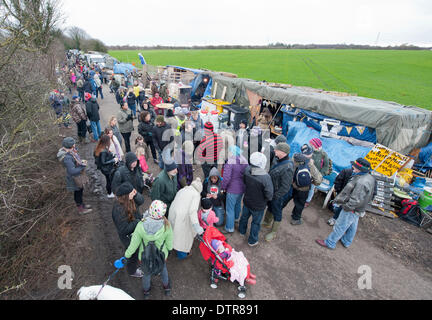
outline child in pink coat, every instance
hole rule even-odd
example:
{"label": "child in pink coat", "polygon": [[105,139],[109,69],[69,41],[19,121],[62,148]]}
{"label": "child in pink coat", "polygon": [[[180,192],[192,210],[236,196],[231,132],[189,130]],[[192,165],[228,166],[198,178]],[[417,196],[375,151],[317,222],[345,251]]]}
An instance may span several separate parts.
{"label": "child in pink coat", "polygon": [[213,226],[214,224],[219,222],[219,218],[217,217],[215,213],[212,209],[212,203],[210,199],[208,198],[203,198],[201,201],[201,208],[198,212],[198,217],[200,225],[204,230],[209,226]]}

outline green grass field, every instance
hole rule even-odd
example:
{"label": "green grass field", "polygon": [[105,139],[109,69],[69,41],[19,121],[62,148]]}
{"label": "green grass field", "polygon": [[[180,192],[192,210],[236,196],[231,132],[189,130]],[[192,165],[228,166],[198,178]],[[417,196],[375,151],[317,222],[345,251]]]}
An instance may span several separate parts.
{"label": "green grass field", "polygon": [[432,51],[382,50],[278,50],[240,50],[164,50],[132,51],[110,51],[109,54],[124,62],[134,62],[137,67],[141,66],[138,56],[138,52],[142,53],[148,64],[153,65],[177,65],[185,67],[210,69],[216,71],[224,71],[234,73],[243,78],[290,84],[298,86],[307,86],[327,90],[354,93],[360,96],[398,102],[405,105],[413,105],[432,110]]}

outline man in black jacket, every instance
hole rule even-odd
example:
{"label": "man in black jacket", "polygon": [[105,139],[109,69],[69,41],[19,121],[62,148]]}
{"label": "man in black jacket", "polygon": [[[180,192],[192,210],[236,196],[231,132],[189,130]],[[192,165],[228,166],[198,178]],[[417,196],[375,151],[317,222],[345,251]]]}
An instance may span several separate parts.
{"label": "man in black jacket", "polygon": [[156,117],[155,125],[156,124],[153,128],[153,136],[152,134],[153,143],[158,153],[159,161],[159,166],[162,170],[164,167],[164,163],[172,163],[171,153],[171,149],[168,145],[174,141],[174,132],[169,125],[167,125],[163,116],[160,115]]}
{"label": "man in black jacket", "polygon": [[99,105],[95,97],[93,95],[86,103],[86,110],[88,118],[90,121],[93,134],[94,141],[91,142],[93,142],[98,141],[101,135],[100,119],[99,110]]}
{"label": "man in black jacket", "polygon": [[118,168],[115,173],[112,182],[112,189],[117,196],[118,189],[121,184],[125,182],[130,182],[134,188],[138,191],[138,193],[142,194],[144,187],[144,183],[142,170],[138,164],[138,160],[136,156],[133,152],[128,152],[125,156],[125,164]]}
{"label": "man in black jacket", "polygon": [[250,166],[246,168],[243,176],[243,180],[245,184],[245,192],[243,202],[244,204],[239,224],[239,233],[244,236],[246,233],[249,217],[252,216],[252,220],[250,234],[248,240],[249,246],[256,246],[258,243],[258,236],[263,215],[268,202],[273,198],[273,186],[271,177],[267,174],[265,170],[267,159],[263,153],[255,152],[250,156]]}
{"label": "man in black jacket", "polygon": [[139,116],[140,122],[138,126],[138,132],[143,138],[147,146],[147,149],[150,148],[155,163],[158,164],[157,158],[156,149],[153,142],[153,128],[154,126],[152,121],[151,120],[151,116],[150,112],[146,111],[142,111]]}
{"label": "man in black jacket", "polygon": [[[351,178],[353,173],[353,168],[351,167],[352,168],[347,168],[342,170],[335,179],[334,186],[335,195],[339,194],[347,184]],[[343,207],[333,204],[333,201],[331,202],[332,206],[332,210],[334,214],[334,216],[333,217],[329,219],[327,223],[331,226],[335,224],[338,217]]]}
{"label": "man in black jacket", "polygon": [[276,161],[270,169],[269,174],[272,180],[274,190],[274,194],[272,199],[269,203],[263,223],[263,227],[272,228],[270,233],[266,235],[265,240],[270,241],[275,238],[282,218],[282,210],[286,205],[285,201],[290,191],[293,179],[294,171],[294,164],[289,158],[290,148],[287,143],[278,143],[274,149]]}

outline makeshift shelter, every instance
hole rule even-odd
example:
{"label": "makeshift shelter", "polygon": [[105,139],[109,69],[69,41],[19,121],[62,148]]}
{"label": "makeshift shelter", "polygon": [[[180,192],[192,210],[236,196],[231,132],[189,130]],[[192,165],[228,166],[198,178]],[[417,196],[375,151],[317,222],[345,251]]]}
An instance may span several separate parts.
{"label": "makeshift shelter", "polygon": [[113,70],[115,74],[122,74],[126,76],[130,73],[132,72],[136,72],[139,70],[131,64],[121,63],[117,63],[116,65],[115,63]]}
{"label": "makeshift shelter", "polygon": [[264,99],[277,102],[281,105],[292,105],[297,109],[292,112],[303,112],[308,118],[319,117],[323,120],[327,118],[343,122],[359,128],[362,136],[367,128],[368,141],[372,143],[379,143],[403,154],[409,153],[413,148],[425,146],[429,141],[432,128],[432,112],[413,106],[406,106],[391,102],[355,96],[337,96],[316,92],[297,87],[275,88],[254,80],[238,78],[229,78],[216,73],[209,72],[198,75],[202,77],[210,76],[212,83],[211,95],[215,98],[233,102],[238,105],[247,109],[251,105],[249,95],[252,93]]}

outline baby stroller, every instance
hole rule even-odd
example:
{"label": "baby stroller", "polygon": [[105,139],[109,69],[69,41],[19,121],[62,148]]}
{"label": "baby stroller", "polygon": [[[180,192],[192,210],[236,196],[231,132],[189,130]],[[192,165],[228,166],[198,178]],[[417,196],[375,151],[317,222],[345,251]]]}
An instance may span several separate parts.
{"label": "baby stroller", "polygon": [[[224,260],[218,252],[213,248],[211,244],[213,240],[219,240],[223,243],[224,247],[230,251],[232,251],[232,247],[226,243],[226,238],[217,228],[210,226],[206,228],[206,229],[202,237],[197,235],[197,239],[201,242],[199,247],[202,255],[204,259],[210,263],[211,274],[210,279],[210,284],[211,288],[216,289],[219,280],[230,280],[232,276],[230,270],[232,266],[232,262]],[[246,297],[246,293],[247,289],[244,282],[243,286],[239,281],[238,292],[239,290],[238,297],[242,299]],[[250,275],[249,266],[248,267],[248,275]]]}

